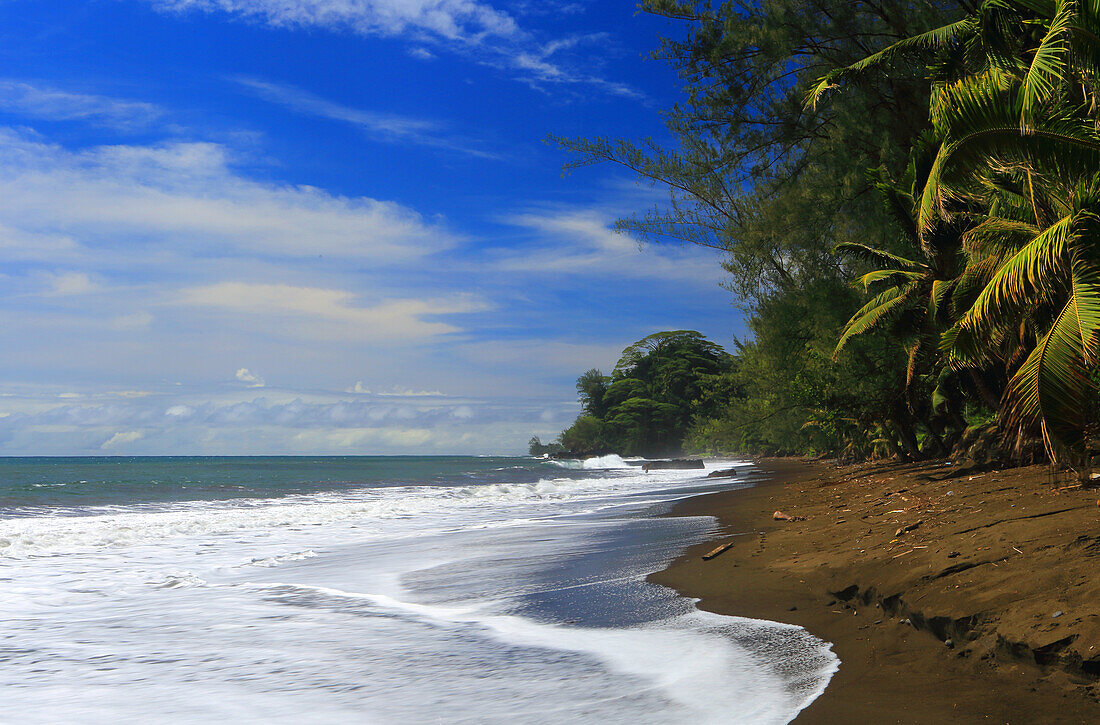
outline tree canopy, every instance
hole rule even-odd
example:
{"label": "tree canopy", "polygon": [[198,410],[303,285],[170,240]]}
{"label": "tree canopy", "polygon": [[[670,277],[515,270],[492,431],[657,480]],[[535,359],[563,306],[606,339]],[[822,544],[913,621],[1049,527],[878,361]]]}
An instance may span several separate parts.
{"label": "tree canopy", "polygon": [[[684,97],[664,114],[677,145],[663,149],[651,141],[553,138],[571,154],[567,169],[603,162],[621,165],[670,192],[667,202],[618,222],[618,229],[654,243],[691,243],[723,250],[731,289],[748,315],[750,334],[719,369],[700,376],[674,374],[679,386],[668,399],[651,393],[662,339],[638,341],[604,383],[597,370],[587,389],[585,425],[592,431],[618,417],[625,429],[667,417],[689,447],[734,452],[832,452],[855,457],[886,455],[915,458],[961,452],[975,440],[996,441],[987,453],[1019,462],[1042,455],[1085,471],[1100,435],[1100,3],[1071,0],[994,0],[920,3],[848,0],[712,2],[705,0],[644,0],[642,10],[680,22],[684,32],[663,40],[654,55],[679,71]],[[673,400],[696,400],[688,417],[641,403]],[[646,446],[660,437],[647,431]]]}
{"label": "tree canopy", "polygon": [[576,383],[582,406],[582,415],[560,435],[560,445],[579,456],[612,452],[628,455],[665,455],[678,453],[693,419],[713,412],[717,402],[710,396],[712,381],[729,371],[732,359],[724,350],[695,331],[679,330],[652,334],[626,348],[611,374],[607,376],[595,369],[584,372]]}

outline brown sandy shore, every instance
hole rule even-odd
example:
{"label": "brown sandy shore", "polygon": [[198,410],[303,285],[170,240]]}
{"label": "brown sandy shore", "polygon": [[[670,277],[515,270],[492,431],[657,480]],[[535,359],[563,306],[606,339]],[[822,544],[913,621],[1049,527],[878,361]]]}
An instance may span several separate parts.
{"label": "brown sandy shore", "polygon": [[[712,515],[719,519],[722,533],[717,541],[695,547],[651,580],[701,600],[698,606],[709,611],[797,624],[833,644],[842,664],[823,695],[799,715],[795,723],[1100,723],[1100,491],[1066,488],[1070,482],[1041,466],[1001,471],[969,472],[944,465],[880,465],[848,466],[767,459],[756,464],[772,476],[755,487],[692,498],[680,503],[671,515]],[[729,540],[734,546],[707,562],[700,555]],[[777,509],[806,519],[792,522],[772,520]],[[920,522],[916,528],[898,535],[898,529]]]}

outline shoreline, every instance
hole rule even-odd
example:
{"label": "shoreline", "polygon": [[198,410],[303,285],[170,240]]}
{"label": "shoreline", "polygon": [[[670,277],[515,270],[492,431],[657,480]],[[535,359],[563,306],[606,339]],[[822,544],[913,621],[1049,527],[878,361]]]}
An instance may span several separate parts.
{"label": "shoreline", "polygon": [[[837,466],[820,462],[762,458],[756,466],[769,476],[752,487],[696,496],[678,502],[667,516],[715,516],[720,530],[713,540],[694,546],[648,580],[698,600],[698,608],[716,613],[796,624],[831,644],[842,663],[824,693],[795,718],[797,725],[852,723],[1080,723],[1100,720],[1100,517],[1094,490],[1067,489],[1043,467],[973,473],[935,464]],[[709,562],[700,558],[721,542],[733,545]],[[776,509],[806,519],[792,522],[772,520]],[[914,529],[898,534],[898,530],[920,521]]]}

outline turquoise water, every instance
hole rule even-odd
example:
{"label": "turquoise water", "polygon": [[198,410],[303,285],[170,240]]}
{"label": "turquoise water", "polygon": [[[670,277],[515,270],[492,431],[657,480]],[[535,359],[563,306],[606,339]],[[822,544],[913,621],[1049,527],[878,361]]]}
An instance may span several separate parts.
{"label": "turquoise water", "polygon": [[565,476],[576,475],[548,461],[524,458],[449,456],[330,456],[322,457],[142,457],[0,458],[0,513],[16,514],[16,509],[28,507],[78,507],[223,500],[247,498],[270,498],[359,488],[415,485],[452,486],[498,482],[528,483],[546,475]]}

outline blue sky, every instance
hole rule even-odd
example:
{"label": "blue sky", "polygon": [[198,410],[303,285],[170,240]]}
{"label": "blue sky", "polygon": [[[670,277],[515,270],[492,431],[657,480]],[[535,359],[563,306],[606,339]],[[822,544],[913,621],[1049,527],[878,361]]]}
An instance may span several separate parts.
{"label": "blue sky", "polygon": [[666,139],[659,111],[678,100],[676,76],[647,55],[676,25],[636,12],[632,3],[492,3],[473,0],[0,0],[0,454],[520,453],[531,434],[550,439],[577,414],[574,379],[588,367],[611,368],[624,345],[659,329],[693,328],[727,346],[743,328],[713,251],[692,248],[646,247],[610,231],[614,218],[661,203],[665,195],[610,167],[585,169],[562,178],[563,152],[543,142],[547,134]]}

